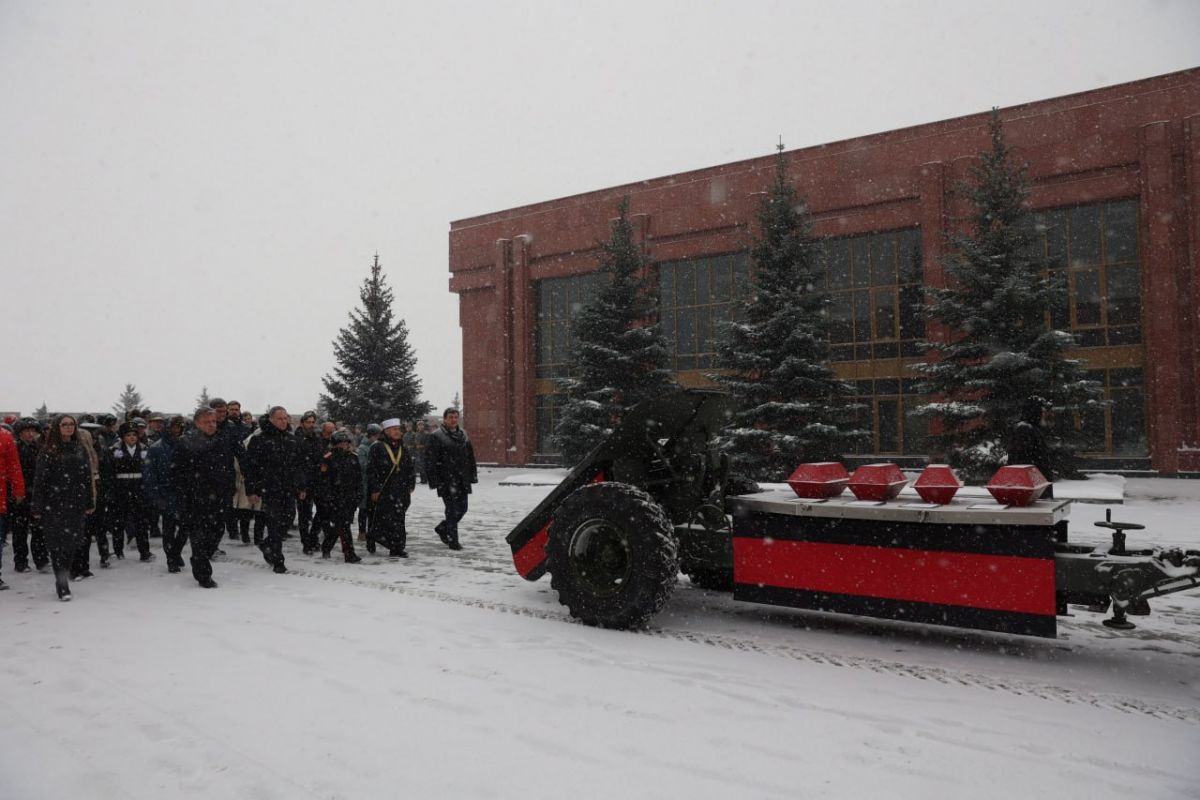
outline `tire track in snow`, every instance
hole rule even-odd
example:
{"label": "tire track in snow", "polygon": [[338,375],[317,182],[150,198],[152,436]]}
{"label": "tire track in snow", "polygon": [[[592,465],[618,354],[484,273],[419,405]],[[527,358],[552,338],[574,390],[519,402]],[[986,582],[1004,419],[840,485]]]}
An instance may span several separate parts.
{"label": "tire track in snow", "polygon": [[[1042,683],[993,677],[988,675],[930,666],[909,664],[870,657],[825,653],[784,644],[765,643],[723,634],[702,633],[651,627],[628,633],[674,640],[732,651],[779,657],[825,666],[868,670],[876,673],[979,689],[1075,705],[1084,705],[1125,713],[1200,725],[1200,709],[1162,705],[1127,696],[1093,693]],[[551,621],[582,625],[565,611],[548,611],[495,601],[460,596],[437,590],[340,575],[289,566],[289,573],[302,577],[347,584],[425,599]],[[265,570],[270,568],[265,562],[227,556],[221,562]]]}

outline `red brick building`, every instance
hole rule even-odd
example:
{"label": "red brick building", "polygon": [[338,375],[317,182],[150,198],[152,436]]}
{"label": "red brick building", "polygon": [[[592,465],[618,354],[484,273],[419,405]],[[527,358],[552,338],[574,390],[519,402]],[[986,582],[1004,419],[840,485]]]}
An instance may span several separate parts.
{"label": "red brick building", "polygon": [[[1163,474],[1200,471],[1200,201],[1200,74],[1200,68],[1003,109],[1004,132],[1017,160],[1027,164],[1040,247],[1067,279],[1068,289],[1053,322],[1074,332],[1082,345],[1076,353],[1104,386],[1111,407],[1082,420],[1091,467],[1153,470]],[[628,195],[632,220],[655,267],[662,297],[659,309],[680,383],[699,386],[712,365],[712,331],[737,295],[735,277],[749,268],[746,254],[758,197],[773,179],[773,154],[455,221],[449,235],[450,288],[459,295],[464,367],[463,402],[480,460],[505,464],[541,463],[554,457],[548,438],[558,407],[554,380],[568,369],[571,314],[595,291],[595,242],[606,238],[620,198]],[[984,113],[787,152],[789,177],[808,201],[817,235],[827,239],[826,286],[831,296],[833,368],[856,385],[873,439],[864,455],[913,460],[923,455],[923,428],[904,412],[920,402],[910,370],[925,330],[910,309],[922,285],[941,286],[944,236],[967,212],[953,191],[975,155],[989,147]]]}

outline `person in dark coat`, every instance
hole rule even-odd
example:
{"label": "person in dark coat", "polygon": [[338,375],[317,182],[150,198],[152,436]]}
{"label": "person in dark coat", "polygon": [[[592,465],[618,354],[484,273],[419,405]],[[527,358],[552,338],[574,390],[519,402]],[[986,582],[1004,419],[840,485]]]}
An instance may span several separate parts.
{"label": "person in dark coat", "polygon": [[39,438],[41,434],[41,424],[33,418],[23,418],[14,425],[19,462],[26,491],[26,501],[14,505],[10,502],[8,510],[12,541],[14,568],[17,573],[29,571],[29,559],[31,554],[34,566],[39,572],[47,570],[49,558],[41,525],[32,517],[31,510],[34,506],[32,495],[36,474],[37,455],[40,449]]}
{"label": "person in dark coat", "polygon": [[175,446],[172,456],[172,480],[176,489],[178,505],[191,546],[191,563],[193,576],[202,588],[216,588],[217,584],[212,578],[211,558],[225,529],[225,514],[235,490],[231,456],[226,441],[218,435],[216,413],[209,407],[201,407],[193,416],[194,429],[183,436]]}
{"label": "person in dark coat", "polygon": [[473,447],[465,431],[459,427],[459,411],[452,407],[444,411],[442,425],[428,437],[424,455],[426,475],[430,488],[437,491],[445,505],[445,520],[435,527],[438,536],[452,550],[461,550],[457,525],[468,509],[468,497],[471,492],[471,485],[477,482],[477,467]]}
{"label": "person in dark coat", "polygon": [[[233,471],[235,461],[240,453],[242,441],[246,434],[240,434],[241,428],[240,417],[236,421],[229,419],[229,407],[225,400],[219,397],[209,399],[208,405],[214,412],[217,425],[217,436],[223,441],[230,460],[229,467]],[[236,532],[237,526],[233,505],[233,500],[231,496],[229,507],[223,511],[223,537],[226,530],[230,531],[230,538],[236,540],[237,536]],[[224,551],[220,547],[221,542],[219,538],[215,554],[224,555]]]}
{"label": "person in dark coat", "polygon": [[371,505],[366,484],[367,469],[370,449],[383,432],[381,426],[375,423],[370,423],[366,428],[365,434],[357,447],[357,456],[360,466],[363,479],[361,500],[358,515],[358,533],[359,541],[365,542],[369,553],[375,553],[375,541],[370,535],[369,522]]}
{"label": "person in dark coat", "polygon": [[[244,499],[248,493],[248,480],[247,476],[251,468],[249,465],[251,444],[270,426],[270,418],[268,414],[262,414],[256,424],[247,426],[250,433],[243,442],[242,451],[244,458],[240,463],[242,478],[241,494]],[[256,503],[252,511],[253,545],[261,549],[263,542],[267,518],[260,503]],[[246,504],[249,505],[249,501],[246,497]],[[284,533],[284,539],[289,535]]]}
{"label": "person in dark coat", "polygon": [[334,544],[340,539],[344,558],[347,563],[356,563],[361,561],[354,549],[351,527],[355,512],[363,493],[361,468],[356,454],[352,449],[352,435],[346,431],[338,431],[332,435],[333,447],[323,457],[317,489],[324,512],[326,531],[321,545],[322,557],[329,558]]}
{"label": "person in dark coat", "polygon": [[183,416],[172,416],[158,440],[150,446],[144,474],[144,488],[147,504],[161,516],[161,527],[163,547],[169,572],[179,573],[183,567],[182,550],[188,536],[180,521],[176,490],[172,474],[172,463],[175,447],[183,433],[185,420]]}
{"label": "person in dark coat", "polygon": [[307,494],[307,464],[300,452],[299,440],[289,432],[289,414],[283,406],[275,406],[268,413],[268,422],[260,433],[250,438],[245,476],[246,492],[250,502],[257,503],[261,500],[261,507],[266,519],[266,534],[261,547],[265,560],[280,574],[287,572],[282,551],[282,542],[295,511],[297,499],[303,500]]}
{"label": "person in dark coat", "polygon": [[1009,465],[1034,465],[1051,484],[1042,495],[1043,499],[1053,499],[1053,483],[1056,477],[1051,458],[1044,434],[1044,429],[1047,410],[1041,398],[1026,398],[1022,406],[1020,419],[1011,429],[1006,447]]}
{"label": "person in dark coat", "polygon": [[[307,411],[302,415],[300,424],[294,435],[305,470],[305,484],[309,482],[315,474],[324,449],[317,431],[317,417],[315,412]],[[296,501],[297,526],[302,545],[308,554],[316,550],[315,535],[310,535],[314,506],[314,498],[308,494]]]}
{"label": "person in dark coat", "polygon": [[[314,511],[310,525],[309,541],[305,542],[302,536],[303,552],[307,555],[314,554],[320,546],[320,535],[328,528],[329,512],[324,503],[324,499],[319,492],[314,491],[311,496],[314,503]],[[325,456],[330,452],[333,446],[333,436],[337,429],[335,423],[326,421],[321,425],[318,439],[319,449],[316,461],[308,478],[308,484],[313,487],[317,487],[320,477],[320,469],[324,461]]]}
{"label": "person in dark coat", "polygon": [[118,430],[119,440],[102,463],[102,477],[108,488],[109,511],[113,515],[112,524],[115,548],[119,541],[122,551],[125,542],[136,541],[141,562],[153,560],[154,556],[150,549],[149,538],[150,519],[146,508],[144,488],[144,471],[149,449],[140,441],[137,428],[131,423],[123,423]]}
{"label": "person in dark coat", "polygon": [[117,426],[118,420],[116,416],[112,414],[104,414],[99,419],[99,428],[96,433],[95,442],[97,449],[102,450],[108,450],[115,446],[120,437],[117,432]]}
{"label": "person in dark coat", "polygon": [[77,423],[76,436],[90,460],[95,501],[94,511],[86,517],[84,541],[77,551],[71,567],[72,578],[86,578],[94,575],[90,570],[91,542],[95,541],[101,568],[109,568],[111,555],[109,545],[110,534],[118,558],[123,558],[123,533],[115,529],[112,520],[117,518],[111,509],[110,472],[106,466],[112,450],[98,445],[100,428],[97,423],[85,421],[92,415],[83,415]]}
{"label": "person in dark coat", "polygon": [[386,546],[393,557],[407,557],[405,517],[415,485],[415,473],[411,455],[402,445],[402,427],[399,419],[389,419],[382,423],[383,433],[368,452],[367,489],[372,507],[370,518],[370,536],[375,542]]}
{"label": "person in dark coat", "polygon": [[39,451],[33,493],[35,504],[30,510],[42,526],[54,571],[58,596],[63,602],[71,599],[69,581],[71,566],[77,552],[85,542],[85,519],[94,511],[96,499],[90,455],[80,442],[75,418],[69,415],[58,415],[52,422],[45,446]]}
{"label": "person in dark coat", "polygon": [[[241,403],[236,400],[229,400],[226,406],[226,419],[219,429],[219,433],[227,439],[240,469],[242,464],[246,460],[245,451],[245,441],[253,429],[244,422],[241,410]],[[235,501],[232,505],[227,522],[227,534],[231,542],[241,541],[244,545],[250,542],[250,528],[253,515],[253,509],[242,507]]]}

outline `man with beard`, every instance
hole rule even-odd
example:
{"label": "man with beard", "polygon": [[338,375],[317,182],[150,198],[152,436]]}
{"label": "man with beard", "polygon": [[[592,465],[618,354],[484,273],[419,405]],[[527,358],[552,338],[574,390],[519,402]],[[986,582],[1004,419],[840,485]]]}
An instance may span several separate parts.
{"label": "man with beard", "polygon": [[[118,418],[112,414],[104,414],[99,419],[100,427],[95,438],[97,447],[102,450],[108,450],[115,446],[119,438],[117,431]],[[84,415],[83,421],[87,423],[89,415]]]}
{"label": "man with beard", "polygon": [[468,498],[472,484],[477,482],[477,469],[473,447],[465,431],[459,428],[459,411],[452,407],[444,411],[442,425],[428,438],[424,455],[427,480],[430,488],[436,490],[445,505],[445,520],[435,527],[438,536],[451,550],[461,550],[457,525],[468,509]]}
{"label": "man with beard", "polygon": [[367,487],[371,504],[370,536],[373,541],[389,548],[389,556],[407,558],[405,516],[411,501],[411,494],[415,486],[415,474],[411,455],[402,445],[403,430],[399,418],[382,422],[383,434],[371,448],[368,456]]}
{"label": "man with beard", "polygon": [[297,499],[303,500],[306,495],[307,465],[301,455],[299,440],[289,432],[289,414],[283,406],[275,406],[268,413],[268,424],[257,434],[250,439],[245,476],[246,490],[249,502],[256,504],[261,500],[261,508],[266,520],[266,535],[261,546],[264,557],[276,573],[287,573],[282,550],[282,542],[295,510]]}
{"label": "man with beard", "polygon": [[146,498],[149,506],[161,515],[163,549],[167,560],[168,572],[179,573],[183,566],[182,549],[187,539],[187,533],[180,520],[177,496],[171,470],[175,447],[183,433],[185,420],[183,416],[172,416],[160,437],[149,449],[144,478]]}
{"label": "man with beard", "polygon": [[148,419],[148,428],[146,438],[147,446],[152,445],[162,437],[165,425],[164,417],[158,413],[152,413]]}
{"label": "man with beard", "polygon": [[202,407],[195,412],[193,419],[195,428],[179,440],[173,453],[172,474],[181,514],[190,539],[192,573],[202,588],[216,588],[217,584],[212,578],[211,558],[224,529],[224,515],[234,492],[234,476],[227,444],[217,433],[216,413],[209,407]]}

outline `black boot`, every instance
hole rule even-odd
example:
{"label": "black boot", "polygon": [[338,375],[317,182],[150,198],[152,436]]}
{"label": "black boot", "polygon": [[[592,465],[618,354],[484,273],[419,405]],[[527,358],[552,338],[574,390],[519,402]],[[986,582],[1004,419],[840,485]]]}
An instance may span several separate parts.
{"label": "black boot", "polygon": [[69,572],[66,570],[57,570],[55,574],[56,576],[56,589],[58,597],[61,601],[68,601],[72,598],[69,584]]}

